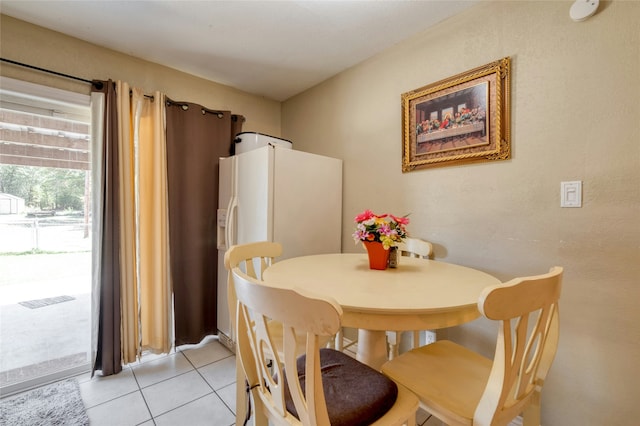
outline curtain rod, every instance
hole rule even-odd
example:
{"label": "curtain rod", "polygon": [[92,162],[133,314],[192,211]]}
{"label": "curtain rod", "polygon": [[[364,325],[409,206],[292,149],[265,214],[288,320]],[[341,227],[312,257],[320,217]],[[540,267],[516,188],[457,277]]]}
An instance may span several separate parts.
{"label": "curtain rod", "polygon": [[[0,57],[0,61],[5,62],[24,67],[47,73],[71,79],[93,85],[98,89],[102,89],[102,83],[98,81],[94,81],[58,72],[39,67]],[[179,106],[186,111],[189,107],[187,103],[182,103],[174,101],[166,97],[166,102],[167,106],[174,104]],[[218,116],[218,118],[222,118],[224,112],[212,110],[202,107],[202,114],[210,113]],[[145,97],[153,101],[155,96],[144,94]],[[130,95],[133,93],[130,89]]]}
{"label": "curtain rod", "polygon": [[9,63],[20,66],[51,74],[67,78],[86,83],[93,85],[95,84],[98,89],[102,88],[97,86],[102,84],[101,83],[62,73],[35,66],[4,58],[0,58],[0,61]]}
{"label": "curtain rod", "polygon": [[[175,105],[180,107],[182,110],[187,111],[189,108],[189,103],[185,102],[181,102],[175,101],[167,97],[165,101],[167,107],[168,106]],[[222,111],[212,110],[201,106],[201,113],[204,115],[208,113],[215,115],[221,120],[224,116],[224,112]]]}
{"label": "curtain rod", "polygon": [[[98,90],[102,89],[102,82],[89,80],[82,78],[58,72],[35,66],[4,58],[0,58],[0,61],[9,63],[20,66],[55,75],[71,79],[89,84],[96,87]],[[151,95],[144,94],[144,98],[145,97],[153,101],[155,96]]]}
{"label": "curtain rod", "polygon": [[[150,95],[142,93],[144,94],[142,95],[146,98],[152,100],[150,101],[154,101],[154,95]],[[129,91],[129,92],[130,97],[133,93],[133,91],[131,88]]]}
{"label": "curtain rod", "polygon": [[[183,111],[187,111],[190,106],[188,102],[183,102],[175,101],[167,97],[165,99],[165,103],[167,107],[174,105],[180,107]],[[200,106],[202,115],[211,114],[216,116],[221,120],[224,116],[224,111],[212,110],[202,106]],[[240,117],[243,123],[247,120],[244,116],[233,114],[231,114],[231,121],[237,122]]]}

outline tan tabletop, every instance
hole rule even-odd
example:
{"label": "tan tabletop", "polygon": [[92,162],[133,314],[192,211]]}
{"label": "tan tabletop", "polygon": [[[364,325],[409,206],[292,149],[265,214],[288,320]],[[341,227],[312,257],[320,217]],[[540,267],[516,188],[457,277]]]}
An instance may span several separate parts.
{"label": "tan tabletop", "polygon": [[334,298],[343,308],[343,326],[357,328],[359,332],[357,359],[377,369],[387,360],[386,331],[437,329],[462,324],[478,317],[477,300],[483,288],[500,283],[498,279],[486,273],[470,268],[438,261],[401,257],[399,267],[382,271],[369,269],[367,254],[327,254],[293,258],[274,263],[264,272],[264,280],[271,285],[289,288],[299,288]]}

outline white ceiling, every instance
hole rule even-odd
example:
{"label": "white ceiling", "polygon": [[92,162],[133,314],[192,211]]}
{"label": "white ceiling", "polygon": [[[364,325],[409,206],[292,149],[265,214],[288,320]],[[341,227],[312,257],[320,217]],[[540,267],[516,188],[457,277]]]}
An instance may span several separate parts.
{"label": "white ceiling", "polygon": [[477,0],[456,1],[452,0],[304,1],[230,1],[119,1],[1,0],[1,13],[90,42],[246,91],[280,101],[285,100],[425,29],[472,6]]}

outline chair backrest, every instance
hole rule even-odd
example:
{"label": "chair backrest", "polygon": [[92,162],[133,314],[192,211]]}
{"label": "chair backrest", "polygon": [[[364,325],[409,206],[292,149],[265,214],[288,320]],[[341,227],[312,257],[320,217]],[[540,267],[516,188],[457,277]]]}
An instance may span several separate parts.
{"label": "chair backrest", "polygon": [[262,279],[261,275],[264,270],[273,263],[275,257],[281,256],[282,252],[282,244],[275,242],[262,241],[231,246],[226,252],[224,258],[224,265],[231,275],[231,270],[235,267],[240,267],[240,269],[250,276],[258,279]]}
{"label": "chair backrest", "polygon": [[431,243],[420,239],[414,238],[405,238],[403,242],[398,245],[399,250],[402,255],[411,257],[429,259],[433,252],[433,247]]}
{"label": "chair backrest", "polygon": [[478,304],[479,310],[486,318],[500,322],[494,360],[488,382],[474,416],[474,424],[506,424],[525,409],[531,398],[539,398],[539,393],[557,351],[559,326],[559,315],[558,302],[560,297],[563,268],[553,266],[548,274],[514,279],[506,283],[486,288],[481,294]]}
{"label": "chair backrest", "polygon": [[[329,418],[322,383],[320,364],[321,337],[333,336],[339,330],[342,313],[340,306],[331,299],[313,297],[307,293],[265,285],[244,273],[237,267],[232,269],[238,301],[237,316],[238,331],[237,335],[238,353],[248,381],[253,393],[257,411],[265,413],[274,424],[329,425]],[[306,337],[306,349],[304,385],[298,375],[296,347],[302,331]],[[283,323],[283,351],[280,355],[268,331],[268,324],[271,319]],[[289,392],[299,419],[295,418],[287,409],[285,394]]]}
{"label": "chair backrest", "polygon": [[225,253],[224,260],[224,265],[228,272],[227,285],[227,299],[229,311],[231,318],[232,334],[236,333],[236,306],[237,300],[235,290],[233,283],[232,269],[238,267],[249,276],[257,279],[262,280],[262,274],[266,268],[272,264],[275,258],[281,256],[282,252],[282,247],[281,243],[263,241],[258,242],[236,245],[231,246]]}

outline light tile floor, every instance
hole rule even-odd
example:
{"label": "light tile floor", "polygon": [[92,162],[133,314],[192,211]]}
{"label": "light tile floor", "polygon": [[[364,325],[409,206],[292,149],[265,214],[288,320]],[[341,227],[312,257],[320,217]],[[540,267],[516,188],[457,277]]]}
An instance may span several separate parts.
{"label": "light tile floor", "polygon": [[[145,355],[140,362],[126,366],[120,374],[105,377],[86,374],[77,377],[91,426],[144,426],[185,425],[230,426],[235,425],[235,355],[213,337],[208,337],[199,344],[180,347],[171,355]],[[441,422],[421,410],[417,418],[419,426],[442,426]]]}
{"label": "light tile floor", "polygon": [[95,375],[92,380],[88,374],[78,377],[81,392],[92,426],[163,425],[218,425],[223,426],[235,424],[235,355],[213,338],[208,338],[198,345],[186,345],[169,355],[158,356],[152,355],[143,356],[142,361],[125,367],[122,372],[116,375],[103,377]]}

